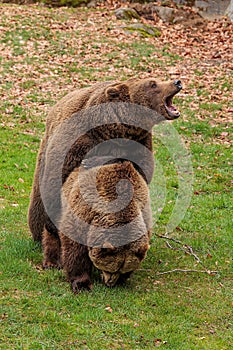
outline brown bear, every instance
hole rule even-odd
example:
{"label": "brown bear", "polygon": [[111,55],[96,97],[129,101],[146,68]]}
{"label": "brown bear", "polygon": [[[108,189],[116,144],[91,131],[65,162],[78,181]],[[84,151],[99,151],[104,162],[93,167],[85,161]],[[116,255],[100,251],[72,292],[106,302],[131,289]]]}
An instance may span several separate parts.
{"label": "brown bear", "polygon": [[[60,261],[74,292],[78,291],[82,288],[92,289],[91,272],[93,265],[101,271],[105,285],[112,287],[118,282],[124,282],[135,269],[139,267],[149,248],[149,242],[151,234],[152,217],[150,208],[149,193],[148,187],[144,179],[129,161],[117,160],[111,160],[104,165],[98,166],[98,156],[84,161],[80,167],[74,169],[65,182],[62,189],[62,211],[59,234],[61,245],[57,242],[57,246],[51,245],[51,236],[45,228],[42,242],[45,255],[53,256],[56,261]],[[85,236],[85,245],[80,244]]]}
{"label": "brown bear", "polygon": [[[151,131],[154,124],[158,123],[158,114],[165,119],[170,120],[178,118],[180,114],[172,104],[172,99],[182,88],[180,80],[165,82],[152,78],[138,79],[140,78],[132,78],[123,82],[104,82],[95,84],[91,87],[80,89],[70,93],[60,100],[51,110],[47,118],[45,135],[42,141],[38,155],[31,196],[28,215],[29,226],[34,240],[41,242],[44,225],[51,234],[51,243],[59,240],[57,228],[53,221],[47,215],[43,201],[41,197],[40,182],[40,175],[42,171],[42,158],[45,164],[49,164],[52,158],[48,156],[48,142],[52,136],[56,134],[58,129],[62,129],[65,122],[71,120],[75,114],[80,113],[75,120],[75,125],[72,124],[73,129],[81,130],[84,124],[86,127],[85,132],[75,140],[67,153],[63,163],[62,174],[62,182],[65,182],[67,178],[74,168],[78,167],[89,151],[102,142],[109,140],[123,139],[132,140],[143,146],[138,152],[138,156],[134,165],[148,183],[152,180],[153,168],[152,141]],[[73,137],[68,132],[66,136],[63,132],[62,138],[58,136],[53,145],[53,149],[65,143],[65,137]],[[150,112],[142,123],[143,116],[148,113],[148,110],[157,112],[157,120],[150,122]],[[114,154],[117,147],[110,145],[109,149],[105,149],[105,154],[119,157],[119,154]],[[146,108],[138,113],[138,110],[127,109],[124,104],[128,103],[135,106],[141,106]],[[130,154],[135,153],[131,146],[126,153],[126,157],[121,154],[121,158],[126,158]],[[44,263],[48,266],[55,264],[51,255],[51,259]],[[102,119],[102,111],[96,108],[104,105],[104,114]],[[122,147],[118,142],[117,149],[124,149],[124,142]],[[138,161],[141,161],[140,166],[136,166]],[[119,106],[117,111],[114,110],[115,106]],[[111,117],[115,112],[115,118]],[[92,123],[96,127],[91,128]],[[60,201],[57,197],[54,201]],[[81,113],[88,110],[88,113]],[[110,104],[109,111],[107,105]],[[87,127],[89,121],[89,129]]]}

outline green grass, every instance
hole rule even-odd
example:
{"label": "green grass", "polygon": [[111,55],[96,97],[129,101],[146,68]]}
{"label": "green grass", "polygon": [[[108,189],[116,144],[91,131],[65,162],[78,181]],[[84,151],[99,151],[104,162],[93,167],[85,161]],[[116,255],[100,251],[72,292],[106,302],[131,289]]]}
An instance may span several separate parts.
{"label": "green grass", "polygon": [[[0,25],[4,29],[0,41],[5,53],[1,60],[1,71],[3,78],[1,89],[1,121],[0,138],[1,142],[0,221],[0,282],[1,288],[0,345],[1,349],[147,349],[157,348],[175,350],[231,350],[233,341],[233,297],[232,282],[233,278],[232,243],[232,180],[229,175],[232,164],[232,151],[230,147],[230,139],[233,130],[231,123],[217,114],[224,104],[224,108],[230,107],[230,77],[223,71],[216,81],[211,75],[212,85],[201,87],[202,71],[194,65],[186,89],[192,92],[195,88],[201,101],[197,103],[191,92],[175,99],[183,117],[172,124],[186,144],[191,156],[194,175],[192,199],[184,218],[170,236],[191,246],[208,270],[216,270],[218,274],[176,272],[160,275],[156,274],[176,269],[189,270],[204,270],[194,258],[181,251],[168,249],[164,240],[153,236],[150,249],[141,269],[135,273],[125,286],[109,289],[101,284],[99,273],[95,271],[93,291],[74,295],[65,279],[62,271],[43,271],[42,266],[42,253],[40,245],[32,241],[27,224],[27,210],[38,148],[45,126],[45,117],[50,106],[68,91],[76,86],[85,86],[97,80],[121,79],[147,72],[146,68],[158,69],[168,77],[167,66],[172,66],[176,62],[183,66],[185,58],[171,52],[169,45],[163,48],[155,47],[153,39],[131,39],[127,36],[124,42],[109,34],[116,27],[115,22],[89,10],[80,9],[78,18],[74,10],[64,9],[54,10],[36,6],[28,7],[1,5]],[[154,233],[163,234],[175,203],[178,191],[178,180],[173,160],[169,151],[155,136],[154,141],[155,157],[161,166],[166,183],[166,194],[163,212],[157,212],[159,205],[157,187],[151,185],[152,206],[156,220]],[[224,102],[210,100],[209,96],[213,89],[221,89],[224,93]],[[88,15],[96,23],[97,29],[94,34],[86,20]],[[70,31],[70,20],[75,29]],[[165,190],[163,182],[160,190]]]}

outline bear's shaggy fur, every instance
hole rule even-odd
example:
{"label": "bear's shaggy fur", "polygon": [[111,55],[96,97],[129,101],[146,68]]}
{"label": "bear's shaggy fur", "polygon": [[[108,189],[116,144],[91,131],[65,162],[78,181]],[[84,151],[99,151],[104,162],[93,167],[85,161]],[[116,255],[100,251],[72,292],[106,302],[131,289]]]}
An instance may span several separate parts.
{"label": "bear's shaggy fur", "polygon": [[[29,226],[34,240],[41,241],[44,227],[53,235],[54,242],[59,239],[57,229],[47,215],[41,197],[39,180],[41,168],[41,163],[46,151],[47,143],[51,135],[55,134],[55,130],[76,113],[89,108],[110,102],[128,102],[149,108],[160,114],[165,118],[169,120],[174,119],[179,117],[179,113],[172,105],[172,97],[182,88],[179,81],[162,82],[154,78],[147,78],[143,79],[133,78],[123,82],[108,82],[98,83],[88,88],[80,89],[70,93],[63,98],[52,108],[47,118],[45,135],[42,141],[38,155],[30,201],[28,216]],[[97,144],[109,139],[116,138],[128,139],[136,141],[152,152],[152,139],[151,130],[144,130],[139,127],[123,124],[119,122],[111,125],[103,125],[89,131],[75,142],[68,153],[64,163],[62,177],[64,183],[72,170],[79,166],[87,153]],[[150,152],[147,155],[141,154],[140,157],[143,161],[146,174],[141,173],[149,184],[153,173],[153,154]],[[47,263],[48,265],[53,264],[52,258]]]}
{"label": "bear's shaggy fur", "polygon": [[[53,239],[45,228],[43,235],[43,244],[45,260],[47,260],[46,254],[60,262],[63,267],[74,292],[84,288],[91,289],[92,285],[90,276],[93,265],[102,271],[103,280],[106,285],[111,287],[129,277],[132,272],[140,266],[141,261],[145,258],[147,250],[149,249],[150,231],[152,223],[148,187],[145,181],[129,161],[115,161],[114,163],[98,166],[98,160],[90,158],[72,172],[67,179],[62,190],[62,211],[59,236],[61,244],[54,245]],[[87,245],[81,245],[84,235]],[[114,212],[108,207],[113,203]],[[74,222],[78,217],[79,223]]]}
{"label": "bear's shaggy fur", "polygon": [[[135,177],[140,185],[136,186],[139,191],[139,198],[145,196],[146,183],[150,183],[153,173],[152,128],[155,123],[150,120],[151,114],[146,112],[145,107],[150,111],[155,111],[166,119],[171,120],[179,117],[179,113],[172,104],[172,98],[181,88],[180,81],[162,82],[154,78],[139,79],[135,78],[124,82],[108,82],[95,84],[91,87],[77,90],[69,94],[59,101],[51,110],[47,118],[45,135],[42,141],[38,155],[28,215],[30,229],[34,240],[42,241],[44,256],[43,266],[46,268],[63,266],[74,290],[91,287],[90,275],[93,264],[103,271],[104,280],[107,285],[114,285],[118,279],[125,279],[136,268],[145,255],[149,242],[145,233],[138,236],[132,237],[136,232],[140,233],[142,222],[147,225],[150,215],[150,207],[145,206],[145,211],[132,200],[133,205],[126,216],[122,214],[127,222],[133,220],[135,226],[127,231],[127,235],[131,238],[130,242],[118,246],[111,243],[111,239],[98,244],[98,230],[92,228],[87,232],[81,226],[78,234],[72,230],[77,227],[67,213],[64,204],[64,199],[59,190],[58,197],[55,196],[54,188],[51,188],[50,203],[62,202],[62,207],[58,214],[61,216],[60,234],[54,223],[46,212],[42,198],[42,193],[40,189],[41,173],[46,165],[51,171],[42,178],[45,183],[55,176],[56,166],[50,168],[50,162],[54,162],[52,150],[57,149],[71,136],[63,133],[64,139],[59,137],[59,130],[63,129],[65,122],[75,119],[75,129],[81,129],[89,124],[89,129],[74,141],[64,159],[62,171],[62,190],[66,195],[70,203],[75,203],[74,210],[78,216],[83,215],[84,222],[93,223],[97,220],[97,226],[108,217],[106,224],[108,229],[111,220],[113,220],[113,226],[118,224],[115,214],[106,215],[101,220],[99,215],[100,207],[94,219],[90,216],[93,211],[82,203],[78,206],[77,196],[71,199],[68,192],[75,193],[72,187],[76,185],[73,176],[80,175],[84,171],[80,166],[83,160],[94,147],[109,140],[119,143],[118,140],[129,140],[142,146],[138,153],[139,164],[133,162],[124,164],[125,159],[131,160],[130,156],[134,153],[134,148],[128,149],[126,157],[115,154],[115,146],[105,149],[105,156],[120,158],[114,165],[108,165],[109,172],[113,168],[116,173],[120,172],[130,167],[130,176]],[[144,124],[137,120],[138,116],[144,120],[144,114],[137,114],[137,110],[129,115],[124,103],[144,107],[143,113],[148,114],[145,127],[139,126]],[[104,173],[99,186],[103,186],[108,183],[110,187],[114,185],[114,176],[104,179]],[[100,125],[90,128],[96,117],[103,118]],[[113,123],[109,123],[107,116],[113,114],[115,118]],[[79,198],[88,193],[88,185],[86,182],[86,189]],[[122,266],[118,266],[117,261],[121,261]],[[118,258],[113,261],[114,253]],[[125,148],[120,143],[119,149]],[[102,168],[106,169],[103,165],[99,170],[100,174]],[[59,158],[59,150],[55,155]],[[118,233],[121,238],[122,229]],[[80,208],[85,208],[84,214]],[[92,168],[98,168],[98,164]],[[90,168],[88,175],[92,173]],[[111,260],[117,264],[112,264]],[[45,191],[50,192],[49,188]],[[51,138],[53,142],[51,147]]]}

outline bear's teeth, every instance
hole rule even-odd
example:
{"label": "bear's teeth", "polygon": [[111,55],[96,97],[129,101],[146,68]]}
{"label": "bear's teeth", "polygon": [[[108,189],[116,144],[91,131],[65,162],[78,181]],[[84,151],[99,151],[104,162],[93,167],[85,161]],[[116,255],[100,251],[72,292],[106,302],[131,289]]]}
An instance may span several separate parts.
{"label": "bear's teeth", "polygon": [[174,117],[179,117],[180,113],[176,108],[175,106],[171,105],[172,106],[167,106],[167,104],[165,104],[165,107],[169,115],[169,116]]}
{"label": "bear's teeth", "polygon": [[164,104],[168,114],[170,115],[168,116],[175,118],[179,117],[180,114],[176,107],[173,105],[172,104],[172,100],[173,96],[169,96],[165,99],[165,103]]}

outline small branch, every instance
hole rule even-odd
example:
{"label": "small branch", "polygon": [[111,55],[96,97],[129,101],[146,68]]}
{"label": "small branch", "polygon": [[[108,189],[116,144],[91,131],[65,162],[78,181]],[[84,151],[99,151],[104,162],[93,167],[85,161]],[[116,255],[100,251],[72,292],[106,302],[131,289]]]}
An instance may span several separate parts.
{"label": "small branch", "polygon": [[[187,251],[183,248],[176,248],[171,245],[167,240],[166,243],[166,244],[168,248],[172,250],[177,250],[175,251],[179,250],[185,252]],[[161,239],[161,236],[160,237]]]}
{"label": "small branch", "polygon": [[[156,272],[156,275],[162,275],[172,273],[178,272],[189,273],[207,273],[209,275],[214,275],[218,274],[218,271],[204,270],[187,269],[172,269],[174,270],[170,270],[162,272]],[[147,269],[141,268],[136,271],[143,271],[152,272],[155,270],[151,269]]]}
{"label": "small branch", "polygon": [[191,273],[207,273],[209,275],[214,275],[218,273],[217,271],[210,271],[206,269],[205,270],[201,270],[187,269],[188,270],[182,269],[175,269],[171,270],[162,272],[157,272],[156,275],[162,275],[176,272]]}
{"label": "small branch", "polygon": [[190,246],[185,245],[185,246],[188,250],[190,254],[191,255],[195,258],[198,263],[200,263],[204,268],[205,266],[204,265],[197,255],[193,252],[193,248]]}
{"label": "small branch", "polygon": [[[198,256],[193,252],[193,248],[192,247],[185,244],[179,240],[178,240],[174,238],[166,236],[168,235],[164,235],[154,234],[158,237],[166,240],[166,244],[170,249],[175,250],[180,250],[186,253],[187,254],[192,255],[198,263],[200,263],[205,269],[205,267]],[[176,248],[171,245],[168,241],[168,240],[173,242],[181,246],[183,247],[181,248]]]}
{"label": "small branch", "polygon": [[[166,244],[169,249],[183,251],[184,253],[194,257],[194,259],[205,269],[203,270],[188,270],[176,269],[159,273],[156,274],[159,275],[175,272],[195,272],[206,273],[210,275],[213,275],[219,273],[216,271],[212,271],[208,270],[204,264],[193,250],[194,249],[190,246],[174,238],[170,237],[169,238],[167,234],[164,235],[156,234],[154,234],[158,237],[166,240]],[[168,242],[171,241],[182,247],[178,248],[177,248],[173,246]]]}
{"label": "small branch", "polygon": [[178,244],[183,246],[184,244],[180,241],[174,238],[170,237],[167,236],[167,234],[163,235],[157,234],[155,234],[157,237],[168,240],[172,241]]}

